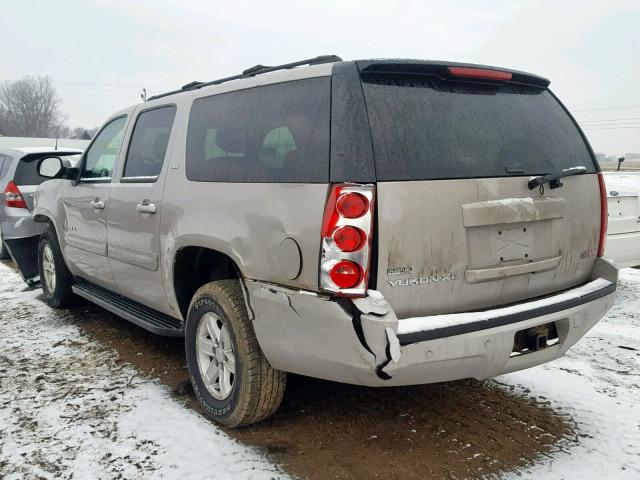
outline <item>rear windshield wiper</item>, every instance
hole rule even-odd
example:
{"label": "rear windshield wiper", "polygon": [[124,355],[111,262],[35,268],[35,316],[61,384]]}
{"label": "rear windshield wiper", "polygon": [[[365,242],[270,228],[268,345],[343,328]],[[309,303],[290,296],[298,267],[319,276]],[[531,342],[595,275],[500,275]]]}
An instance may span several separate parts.
{"label": "rear windshield wiper", "polygon": [[528,188],[532,190],[537,187],[543,187],[544,184],[549,183],[551,189],[558,188],[564,185],[560,181],[561,178],[576,175],[584,174],[587,172],[587,168],[583,166],[576,166],[570,168],[564,169],[558,172],[546,174],[547,175],[531,177],[528,182]]}

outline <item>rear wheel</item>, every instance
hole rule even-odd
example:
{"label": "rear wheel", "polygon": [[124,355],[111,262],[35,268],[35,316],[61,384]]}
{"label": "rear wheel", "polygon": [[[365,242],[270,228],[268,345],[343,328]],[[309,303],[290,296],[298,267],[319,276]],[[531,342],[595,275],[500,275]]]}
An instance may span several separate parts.
{"label": "rear wheel", "polygon": [[0,260],[6,260],[10,259],[10,255],[8,250],[4,242],[2,234],[2,232],[0,229]]}
{"label": "rear wheel", "polygon": [[248,317],[246,306],[238,280],[221,280],[204,285],[195,294],[190,305],[185,332],[185,343],[188,369],[194,389],[208,416],[220,424],[230,427],[252,424],[268,417],[276,411],[283,398],[286,382],[286,373],[275,369],[270,365],[259,347],[251,322]]}
{"label": "rear wheel", "polygon": [[40,278],[45,302],[52,307],[63,308],[71,305],[74,295],[71,289],[73,282],[73,278],[66,266],[55,233],[49,231],[41,236],[38,251],[38,261]]}

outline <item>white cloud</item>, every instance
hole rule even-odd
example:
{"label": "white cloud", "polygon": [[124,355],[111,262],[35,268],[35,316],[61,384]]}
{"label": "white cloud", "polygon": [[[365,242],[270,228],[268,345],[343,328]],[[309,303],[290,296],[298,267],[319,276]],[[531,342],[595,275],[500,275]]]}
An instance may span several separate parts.
{"label": "white cloud", "polygon": [[[487,63],[531,71],[552,78],[552,87],[571,109],[580,109],[640,104],[640,95],[635,85],[640,74],[640,62],[636,61],[640,20],[640,4],[635,1],[602,2],[598,1],[426,1],[378,2],[358,0],[213,2],[207,1],[172,2],[168,0],[115,1],[99,0],[81,2],[69,0],[43,3],[29,0],[13,5],[11,12],[0,19],[5,38],[21,38],[3,57],[3,78],[15,78],[27,74],[51,74],[57,82],[72,124],[96,125],[112,112],[138,100],[139,89],[144,85],[152,92],[173,88],[195,79],[206,80],[232,74],[257,63],[272,64],[333,52],[347,59],[377,57],[411,57]],[[640,151],[639,130],[589,130],[595,148],[615,152]],[[583,120],[640,116],[640,109],[575,112]],[[118,87],[87,84],[127,85]]]}

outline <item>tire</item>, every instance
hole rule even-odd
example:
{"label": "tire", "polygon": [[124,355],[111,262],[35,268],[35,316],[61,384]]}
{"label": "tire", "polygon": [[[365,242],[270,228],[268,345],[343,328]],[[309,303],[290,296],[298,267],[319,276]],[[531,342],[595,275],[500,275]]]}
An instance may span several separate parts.
{"label": "tire", "polygon": [[[208,416],[221,425],[232,428],[256,423],[272,415],[280,406],[286,386],[286,373],[271,367],[258,344],[238,280],[223,280],[205,284],[195,294],[190,304],[185,331],[185,347],[189,374],[196,395]],[[214,336],[221,340],[212,341]],[[213,372],[207,376],[207,371]]]}
{"label": "tire", "polygon": [[8,260],[11,258],[8,250],[5,243],[4,243],[2,235],[2,233],[0,230],[0,260]]}
{"label": "tire", "polygon": [[39,273],[45,302],[50,306],[56,308],[64,308],[72,305],[75,298],[71,288],[73,281],[73,277],[69,271],[64,260],[55,232],[54,233],[51,229],[41,236],[38,247],[38,261]]}

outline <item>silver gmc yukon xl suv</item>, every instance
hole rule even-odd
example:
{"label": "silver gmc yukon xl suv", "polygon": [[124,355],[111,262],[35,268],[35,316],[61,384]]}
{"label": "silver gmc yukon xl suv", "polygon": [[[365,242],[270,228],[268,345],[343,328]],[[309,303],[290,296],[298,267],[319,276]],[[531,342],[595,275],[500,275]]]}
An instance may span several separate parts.
{"label": "silver gmc yukon xl suv", "polygon": [[326,56],[276,67],[256,66],[236,76],[209,82],[195,82],[117,113],[108,120],[86,151],[77,170],[52,157],[40,160],[40,173],[52,179],[38,187],[34,218],[48,226],[39,243],[39,264],[46,303],[60,308],[79,295],[159,335],[184,336],[188,368],[195,391],[211,418],[229,427],[249,424],[273,415],[282,400],[287,372],[376,388],[473,378],[483,379],[558,359],[598,322],[613,304],[618,271],[602,257],[607,223],[606,194],[600,170],[584,134],[541,77],[517,71],[475,65],[405,60],[341,61],[338,57]]}

